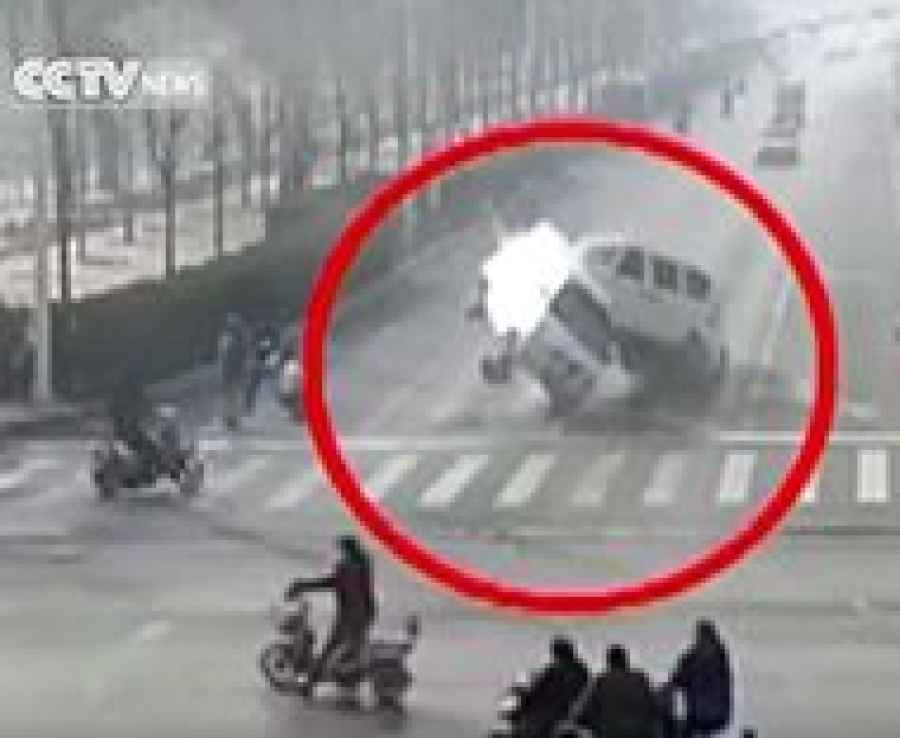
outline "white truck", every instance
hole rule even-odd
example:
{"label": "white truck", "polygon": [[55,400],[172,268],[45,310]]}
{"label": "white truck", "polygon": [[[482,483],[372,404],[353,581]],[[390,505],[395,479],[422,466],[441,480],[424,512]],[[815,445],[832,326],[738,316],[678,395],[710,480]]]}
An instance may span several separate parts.
{"label": "white truck", "polygon": [[483,380],[492,384],[508,382],[518,367],[542,385],[556,413],[572,412],[584,402],[607,367],[617,359],[625,370],[641,375],[678,369],[683,377],[705,386],[717,386],[727,373],[728,351],[719,335],[720,303],[709,274],[699,267],[653,249],[621,233],[590,234],[572,242],[547,221],[529,230],[501,237],[499,248],[483,265],[478,300],[469,315],[486,323],[496,350],[481,359]]}

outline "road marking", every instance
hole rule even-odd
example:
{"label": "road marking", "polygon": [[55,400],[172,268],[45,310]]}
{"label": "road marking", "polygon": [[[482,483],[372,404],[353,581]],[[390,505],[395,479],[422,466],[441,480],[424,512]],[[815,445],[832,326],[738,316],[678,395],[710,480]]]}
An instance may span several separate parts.
{"label": "road marking", "polygon": [[864,504],[883,504],[889,500],[889,476],[888,453],[883,449],[861,449],[857,455],[857,501]]}
{"label": "road marking", "polygon": [[790,297],[790,282],[786,278],[782,278],[771,319],[762,343],[760,353],[762,366],[767,369],[772,368],[776,346],[782,330]]}
{"label": "road marking", "polygon": [[625,463],[626,454],[620,451],[600,456],[585,472],[582,480],[571,499],[571,504],[576,507],[601,507],[606,496],[609,483]]}
{"label": "road marking", "polygon": [[375,470],[365,483],[366,490],[376,499],[383,499],[412,472],[418,463],[419,459],[418,455],[412,454],[400,454],[389,459]]}
{"label": "road marking", "polygon": [[818,467],[810,478],[801,495],[799,500],[800,504],[805,506],[814,504],[817,501],[819,488],[821,480],[822,468]]}
{"label": "road marking", "polygon": [[217,481],[202,493],[202,497],[198,501],[198,506],[206,507],[213,502],[229,496],[243,486],[254,480],[270,462],[270,457],[254,455],[248,458],[245,462],[229,473],[222,475],[214,474],[213,477],[220,477]]}
{"label": "road marking", "polygon": [[[717,434],[716,439],[719,444],[730,445],[796,446],[804,440],[804,434],[796,431],[754,431],[723,431]],[[828,438],[828,445],[849,445],[853,446],[880,445],[900,445],[900,431],[838,431],[831,434]]]}
{"label": "road marking", "polygon": [[281,511],[294,508],[303,500],[310,496],[322,479],[322,475],[317,466],[312,466],[298,476],[293,477],[281,486],[278,491],[271,495],[266,501],[264,507],[267,512]]}
{"label": "road marking", "polygon": [[[846,417],[863,422],[874,422],[880,418],[880,413],[873,403],[854,400],[839,396],[837,400],[837,414],[842,417]],[[808,378],[804,378],[797,383],[794,392],[794,396],[797,401],[811,406],[816,397],[812,381]]]}
{"label": "road marking", "polygon": [[59,502],[65,499],[78,496],[79,488],[87,488],[93,491],[93,482],[89,470],[85,468],[79,468],[74,474],[70,474],[68,479],[33,495],[28,495],[21,503],[22,509],[30,509],[38,507],[42,507]]}
{"label": "road marking", "polygon": [[24,458],[18,466],[8,471],[0,473],[0,494],[12,491],[27,482],[32,475],[51,469],[57,468],[60,466],[59,462],[50,458],[37,456]]}
{"label": "road marking", "polygon": [[[486,434],[452,434],[427,436],[351,435],[341,439],[342,448],[349,451],[382,453],[475,452],[502,449],[532,448],[537,450],[558,451],[564,449],[583,449],[594,452],[603,439],[622,439],[623,432],[590,433],[584,432],[562,432],[561,426],[541,431]],[[670,441],[673,447],[684,448],[686,443],[701,441],[728,446],[797,446],[805,439],[802,431],[779,431],[734,429],[705,431],[687,437],[678,433],[651,431],[626,434],[648,444],[663,445]],[[230,445],[230,453],[269,454],[313,452],[310,441],[300,438],[245,438],[234,440]],[[20,459],[30,455],[45,456],[51,455],[56,459],[74,456],[83,457],[95,445],[88,441],[59,440],[55,441],[29,441],[20,446]],[[876,431],[836,431],[828,437],[828,446],[900,446],[900,429]]]}
{"label": "road marking", "polygon": [[142,625],[134,635],[133,640],[135,643],[144,644],[159,640],[170,634],[174,627],[172,621],[166,619],[150,620]]}
{"label": "road marking", "polygon": [[533,497],[556,463],[557,458],[556,454],[535,454],[528,456],[494,501],[494,508],[507,508],[520,506],[526,503]]}
{"label": "road marking", "polygon": [[726,456],[719,481],[718,498],[718,504],[725,506],[740,505],[746,503],[753,471],[756,461],[756,453],[742,451],[730,453]]}
{"label": "road marking", "polygon": [[674,499],[675,490],[682,478],[687,464],[687,455],[679,452],[666,453],[661,456],[654,470],[650,481],[644,492],[643,499],[644,504],[649,507],[664,507],[670,505]]}
{"label": "road marking", "polygon": [[420,507],[432,508],[447,507],[475,477],[486,467],[490,460],[490,456],[486,454],[462,455],[456,463],[442,474],[425,492],[420,499]]}

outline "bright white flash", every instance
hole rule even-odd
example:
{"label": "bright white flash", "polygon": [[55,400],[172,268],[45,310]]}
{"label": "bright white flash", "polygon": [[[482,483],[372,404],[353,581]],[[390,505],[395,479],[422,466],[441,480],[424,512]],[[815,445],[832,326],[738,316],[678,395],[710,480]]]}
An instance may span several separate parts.
{"label": "bright white flash", "polygon": [[549,222],[542,221],[529,230],[501,237],[498,249],[483,263],[482,272],[486,287],[483,297],[488,319],[494,332],[500,336],[515,329],[523,340],[537,327],[546,313],[550,302],[565,282],[575,263],[570,247],[564,235]]}

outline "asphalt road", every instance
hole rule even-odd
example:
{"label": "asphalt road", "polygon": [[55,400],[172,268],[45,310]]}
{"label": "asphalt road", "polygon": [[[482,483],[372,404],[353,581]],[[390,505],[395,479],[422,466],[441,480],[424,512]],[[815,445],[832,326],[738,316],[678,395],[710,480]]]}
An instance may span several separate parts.
{"label": "asphalt road", "polygon": [[[774,80],[764,68],[754,73],[732,121],[720,119],[716,95],[699,100],[691,135],[753,176],[791,216],[816,252],[834,300],[841,340],[840,420],[828,455],[779,541],[728,577],[681,602],[652,612],[595,622],[540,623],[494,615],[430,590],[388,561],[380,576],[388,628],[410,608],[423,611],[426,633],[415,663],[420,678],[402,726],[371,715],[337,715],[325,705],[311,709],[266,693],[254,671],[254,651],[267,636],[266,607],[292,573],[323,565],[333,533],[353,526],[322,478],[304,434],[269,397],[239,433],[228,436],[212,420],[198,430],[209,465],[208,488],[197,501],[180,501],[163,489],[100,505],[87,479],[87,441],[33,441],[7,446],[0,461],[0,560],[3,724],[14,735],[347,735],[364,730],[426,736],[477,735],[491,718],[492,699],[516,670],[540,658],[547,634],[562,627],[576,632],[595,659],[614,637],[633,645],[639,661],[661,678],[698,613],[714,614],[738,656],[739,720],[760,725],[760,736],[895,735],[900,715],[894,693],[900,592],[893,575],[900,507],[895,495],[900,412],[891,382],[900,354],[892,334],[900,309],[893,288],[898,133],[891,127],[889,56],[873,50],[831,65],[815,45],[797,50],[789,64],[809,84],[809,123],[801,138],[803,164],[794,170],[758,171],[751,162],[773,104]],[[747,518],[780,477],[793,455],[812,398],[810,331],[802,298],[765,236],[745,213],[685,174],[625,154],[594,151],[571,165],[563,177],[535,183],[545,214],[571,233],[622,226],[675,246],[712,269],[727,296],[724,325],[735,367],[721,395],[709,401],[668,387],[641,388],[615,369],[584,411],[564,421],[548,419],[545,399],[524,380],[499,390],[482,385],[476,367],[485,340],[462,316],[474,292],[479,262],[492,247],[487,223],[424,247],[414,263],[373,300],[371,316],[357,331],[335,338],[328,384],[335,420],[358,476],[397,519],[443,553],[519,582],[561,585],[622,582],[678,563]]]}

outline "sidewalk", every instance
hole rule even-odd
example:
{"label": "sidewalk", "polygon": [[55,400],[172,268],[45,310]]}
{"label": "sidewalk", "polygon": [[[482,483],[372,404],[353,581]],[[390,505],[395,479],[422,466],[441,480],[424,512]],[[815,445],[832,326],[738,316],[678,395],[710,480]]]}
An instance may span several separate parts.
{"label": "sidewalk", "polygon": [[59,402],[53,402],[47,405],[38,405],[17,401],[0,403],[0,441],[22,436],[42,433],[49,434],[80,429],[86,421],[96,416],[97,408],[87,404],[81,405]]}

